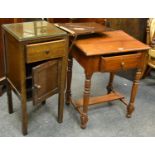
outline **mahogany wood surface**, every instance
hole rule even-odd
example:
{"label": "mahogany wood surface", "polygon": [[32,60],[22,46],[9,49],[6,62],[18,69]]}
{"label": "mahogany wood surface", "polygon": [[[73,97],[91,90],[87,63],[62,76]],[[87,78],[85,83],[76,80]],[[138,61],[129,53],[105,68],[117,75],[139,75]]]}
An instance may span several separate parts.
{"label": "mahogany wood surface", "polygon": [[[94,105],[100,103],[112,101],[124,98],[124,96],[117,92],[112,92],[110,93],[106,95],[105,94],[103,98],[103,96],[91,97],[89,103],[89,105]],[[78,107],[84,106],[83,105],[83,98],[78,100],[77,99],[76,103]]]}
{"label": "mahogany wood surface", "polygon": [[[147,33],[146,31],[147,27],[147,20],[149,19],[145,18],[106,18],[106,25],[109,25],[109,27],[115,30],[122,30],[124,31],[135,38],[143,42],[144,43],[146,43]],[[131,70],[130,69],[127,73],[121,72],[117,73],[118,75],[126,78],[130,80],[133,80],[134,78],[135,73],[135,69]]]}
{"label": "mahogany wood surface", "polygon": [[111,54],[129,52],[134,51],[138,51],[148,48],[146,49],[150,48],[146,45],[142,43],[126,33],[120,30],[115,31],[103,32],[103,35],[99,37],[94,37],[87,39],[81,39],[77,41],[76,41],[75,45],[86,55],[88,56],[99,55]]}
{"label": "mahogany wood surface", "polygon": [[146,32],[147,22],[147,18],[106,18],[106,24],[110,26],[109,27],[115,30],[122,30],[124,31],[135,38],[143,42],[144,43],[146,43]]}
{"label": "mahogany wood surface", "polygon": [[71,33],[73,34],[71,35],[78,35],[76,36],[82,35],[97,33],[103,33],[101,32],[106,31],[109,29],[106,26],[99,24],[95,22],[86,22],[82,23],[61,23],[55,24],[62,29],[63,29]]}
{"label": "mahogany wood surface", "polygon": [[[147,22],[147,18],[51,18],[53,19],[49,20],[50,22],[61,23],[66,23],[70,22],[70,23],[93,22],[100,23],[100,24],[108,26],[110,29],[117,30],[122,30],[124,31],[135,38],[143,42],[144,43],[146,43],[146,32]],[[134,78],[135,71],[134,69],[127,72],[129,73],[127,74],[123,72],[119,72],[118,74],[130,80],[133,80]]]}
{"label": "mahogany wood surface", "polygon": [[126,70],[130,69],[137,68],[141,65],[141,60],[142,58],[140,57],[144,56],[140,53],[135,53],[137,54],[131,54],[116,56],[107,57],[105,56],[101,57],[101,63],[100,61],[101,65],[100,64],[101,68],[101,71],[106,72],[106,71],[115,72],[117,70]]}
{"label": "mahogany wood surface", "polygon": [[93,22],[100,23],[101,24],[105,24],[106,20],[105,18],[47,18],[48,21],[52,23],[69,23],[67,22],[74,23],[78,23]]}
{"label": "mahogany wood surface", "polygon": [[[124,103],[127,107],[127,117],[131,117],[132,112],[134,111],[134,107],[135,99],[138,88],[138,83],[143,70],[147,52],[150,46],[144,44],[130,36],[122,31],[112,31],[110,32],[103,32],[103,35],[91,37],[92,38],[86,38],[77,40],[74,47],[71,51],[69,55],[69,59],[68,74],[66,98],[67,98],[67,104],[72,103],[80,114],[81,122],[81,128],[86,128],[88,120],[88,106],[109,101],[118,99]],[[133,69],[134,68],[137,70],[131,91],[131,95],[129,103],[125,101],[123,96],[118,94],[117,92],[113,93],[114,92],[113,87],[114,74],[119,71],[125,71],[129,69]],[[77,102],[73,103],[71,96],[71,88],[72,66],[72,62],[71,64],[73,58],[75,58],[79,64],[83,67],[85,75],[85,83],[84,88],[83,99],[81,99]],[[90,97],[91,81],[92,76],[94,72],[110,72],[109,82],[107,87],[108,93],[106,96],[93,97],[93,98]]]}
{"label": "mahogany wood surface", "polygon": [[145,43],[146,43],[146,32],[147,22],[147,18],[50,18],[46,19],[50,22],[55,23],[69,23],[67,22],[73,23],[77,23],[94,22],[99,23],[103,25],[106,25],[115,30],[123,30],[127,33],[139,40]]}

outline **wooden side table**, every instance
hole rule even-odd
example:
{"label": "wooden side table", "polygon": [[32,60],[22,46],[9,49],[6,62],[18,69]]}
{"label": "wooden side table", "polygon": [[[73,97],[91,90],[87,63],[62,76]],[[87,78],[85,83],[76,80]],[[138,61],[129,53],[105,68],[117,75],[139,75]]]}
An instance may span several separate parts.
{"label": "wooden side table", "polygon": [[[119,30],[120,31],[113,31],[105,32],[101,35],[97,35],[91,38],[86,38],[75,41],[75,46],[69,54],[67,80],[66,103],[68,104],[72,103],[81,116],[81,128],[86,128],[88,120],[88,106],[89,106],[101,103],[115,100],[119,100],[123,102],[127,107],[127,117],[131,117],[132,112],[134,111],[134,107],[135,99],[138,88],[139,82],[141,75],[145,62],[147,50],[150,48],[146,45],[135,39],[124,32]],[[129,103],[126,102],[123,95],[113,90],[113,84],[114,76],[117,71],[133,69],[133,68],[137,69],[131,92],[131,95]],[[83,98],[77,101],[73,101],[71,97],[71,88],[72,68],[73,58],[77,59],[76,60],[83,68],[85,72],[85,81]],[[94,72],[110,72],[110,77],[109,82],[107,88],[108,93],[103,96],[94,97],[90,97],[91,81],[92,76]]]}
{"label": "wooden side table", "polygon": [[44,21],[37,21],[35,22],[28,22],[15,24],[11,24],[3,25],[3,35],[4,49],[6,65],[6,71],[7,89],[8,101],[9,113],[13,112],[12,98],[11,91],[12,90],[14,91],[21,101],[22,109],[22,132],[25,136],[27,134],[28,120],[27,106],[26,103],[27,99],[32,99],[35,106],[41,103],[45,103],[45,100],[52,95],[59,93],[58,102],[58,122],[62,123],[63,119],[64,93],[65,88],[66,74],[67,61],[68,51],[68,37],[67,33],[54,26],[54,25]]}

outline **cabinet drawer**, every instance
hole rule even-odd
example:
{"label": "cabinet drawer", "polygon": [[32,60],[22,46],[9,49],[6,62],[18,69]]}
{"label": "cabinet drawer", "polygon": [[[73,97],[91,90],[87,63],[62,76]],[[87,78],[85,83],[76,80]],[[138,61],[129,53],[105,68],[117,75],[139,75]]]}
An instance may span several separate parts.
{"label": "cabinet drawer", "polygon": [[124,70],[130,69],[137,68],[141,66],[143,60],[142,59],[142,53],[138,53],[134,54],[130,54],[126,55],[115,56],[105,57],[101,57],[100,66],[100,70],[104,72],[111,72],[115,71]]}
{"label": "cabinet drawer", "polygon": [[58,41],[53,41],[41,43],[34,44],[30,44],[26,46],[27,63],[37,62],[38,61],[45,60],[53,58],[62,57],[64,54],[65,56],[66,48],[66,41],[64,40],[56,40]]}

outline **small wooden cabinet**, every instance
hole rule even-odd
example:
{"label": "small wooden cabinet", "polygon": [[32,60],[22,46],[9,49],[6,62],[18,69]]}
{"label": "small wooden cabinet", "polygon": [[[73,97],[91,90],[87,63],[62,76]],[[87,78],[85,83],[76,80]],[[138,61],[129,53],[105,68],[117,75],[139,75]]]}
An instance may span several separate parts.
{"label": "small wooden cabinet", "polygon": [[30,98],[33,102],[33,105],[37,105],[45,102],[48,97],[57,93],[59,94],[58,101],[58,122],[62,122],[63,118],[64,92],[65,88],[67,61],[68,39],[67,33],[59,29],[52,24],[45,21],[38,21],[34,22],[29,22],[14,24],[9,24],[3,25],[3,31],[4,49],[6,65],[6,73],[7,89],[8,101],[9,113],[13,112],[12,98],[11,94],[11,90],[13,90],[21,100],[22,108],[22,131],[25,136],[27,133],[28,117],[26,101]]}

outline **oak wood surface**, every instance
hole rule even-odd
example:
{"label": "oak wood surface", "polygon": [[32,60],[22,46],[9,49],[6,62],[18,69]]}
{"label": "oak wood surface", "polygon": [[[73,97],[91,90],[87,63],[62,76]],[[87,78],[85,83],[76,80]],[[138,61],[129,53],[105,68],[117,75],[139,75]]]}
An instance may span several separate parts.
{"label": "oak wood surface", "polygon": [[34,44],[30,44],[25,47],[27,47],[27,51],[26,55],[27,59],[27,63],[37,62],[38,61],[50,59],[56,57],[62,56],[64,53],[65,47],[66,45],[65,40],[57,40],[55,41],[47,42]]}
{"label": "oak wood surface", "polygon": [[32,68],[32,78],[34,90],[33,91],[33,105],[38,104],[46,100],[46,98],[47,98],[59,92],[59,82],[58,84],[59,78],[61,67],[61,60],[57,59],[53,60],[51,60],[43,63]]}
{"label": "oak wood surface", "polygon": [[[38,90],[37,93],[34,93],[34,105],[44,102],[48,97],[58,92],[58,122],[63,122],[64,94],[66,77],[67,56],[68,48],[68,37],[66,32],[62,32],[62,30],[58,31],[58,28],[54,28],[53,24],[51,27],[52,31],[57,31],[52,34],[46,35],[46,37],[42,37],[44,32],[42,32],[41,36],[36,35],[32,38],[26,37],[22,38],[14,35],[13,34],[20,31],[20,34],[23,33],[22,27],[24,27],[24,31],[33,31],[35,28],[38,29],[38,27],[32,27],[32,30],[29,26],[26,30],[27,23],[22,23],[20,24],[15,24],[3,26],[3,33],[5,52],[7,87],[9,113],[13,112],[12,96],[11,95],[12,90],[15,92],[21,101],[22,121],[22,132],[25,136],[28,132],[28,123],[27,100],[27,92],[30,88],[32,92],[36,91],[35,86]],[[50,57],[44,57],[45,52],[50,53]],[[21,29],[15,30],[16,26],[19,25]],[[46,24],[41,26],[44,27],[39,29],[46,29]],[[27,60],[27,54],[31,59]],[[51,26],[47,24],[48,30]],[[60,32],[57,37],[57,32]],[[39,54],[35,56],[38,51]],[[37,22],[33,23],[37,25]],[[28,61],[32,59],[34,61]],[[44,54],[40,54],[43,52]],[[53,50],[49,51],[46,50]]]}
{"label": "oak wood surface", "polygon": [[[2,27],[1,29],[2,24],[6,24],[13,23],[21,22],[24,20],[21,18],[0,18],[0,79],[4,79],[3,78],[5,75],[5,66],[4,57],[3,48],[2,33]],[[1,87],[0,85],[0,91],[1,93],[0,94],[4,93],[3,92],[2,87],[3,89],[4,84],[4,82]]]}
{"label": "oak wood surface", "polygon": [[10,24],[2,25],[3,29],[4,29],[8,32],[18,40],[21,41],[35,40],[35,41],[41,38],[41,39],[43,38],[56,37],[61,36],[59,37],[66,35],[66,33],[67,32],[63,31],[52,24],[42,20],[40,21],[28,22],[22,23]]}

